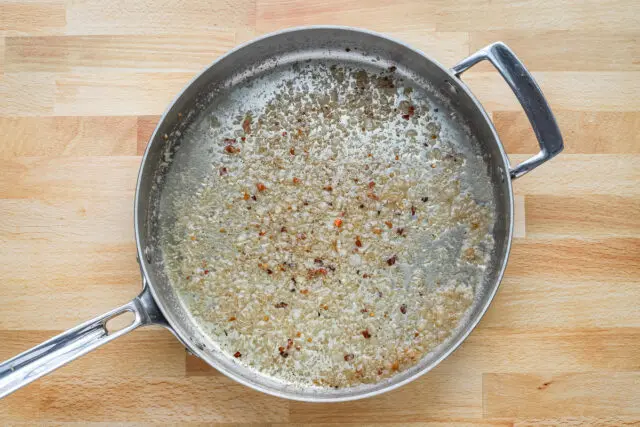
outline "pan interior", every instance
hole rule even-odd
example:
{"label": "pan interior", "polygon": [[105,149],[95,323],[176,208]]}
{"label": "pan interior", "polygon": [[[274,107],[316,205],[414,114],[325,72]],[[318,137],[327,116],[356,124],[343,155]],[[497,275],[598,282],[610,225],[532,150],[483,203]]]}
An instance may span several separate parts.
{"label": "pan interior", "polygon": [[[182,94],[157,131],[143,167],[153,173],[153,182],[146,190],[141,184],[141,194],[148,192],[142,239],[145,243],[145,265],[160,305],[181,338],[209,362],[240,381],[274,394],[310,400],[333,400],[365,395],[406,380],[433,364],[466,332],[465,327],[476,320],[496,286],[496,278],[504,256],[505,232],[505,191],[495,180],[505,171],[483,138],[491,135],[490,129],[479,129],[464,110],[471,107],[452,98],[453,93],[436,65],[430,72],[439,74],[441,85],[423,70],[410,68],[412,58],[398,58],[391,41],[370,43],[378,48],[363,52],[361,39],[357,45],[350,37],[375,37],[367,34],[320,31],[321,38],[310,36],[308,41],[287,39],[262,41],[276,54],[265,58],[255,57],[242,74],[226,68],[234,54],[224,59],[198,79],[192,86],[196,92]],[[456,319],[460,324],[440,346],[407,369],[371,383],[354,386],[340,384],[336,389],[313,386],[304,381],[262,374],[234,360],[232,350],[219,344],[205,311],[223,311],[214,301],[196,301],[188,288],[194,281],[189,272],[179,271],[188,278],[183,284],[172,272],[185,254],[169,253],[180,241],[190,237],[196,245],[200,236],[190,234],[184,218],[190,214],[193,201],[235,172],[227,160],[241,152],[280,149],[285,143],[291,156],[296,156],[293,139],[310,130],[303,127],[270,129],[273,138],[266,147],[251,146],[247,139],[261,126],[279,127],[277,120],[265,121],[265,112],[274,106],[274,97],[278,97],[280,110],[300,108],[287,94],[312,93],[320,114],[330,115],[344,100],[332,90],[331,83],[346,78],[354,87],[376,85],[395,99],[394,104],[403,141],[410,141],[420,148],[425,170],[416,176],[436,175],[429,167],[457,169],[453,162],[464,162],[464,173],[455,176],[477,205],[485,206],[493,212],[487,225],[492,237],[478,246],[483,254],[482,268],[468,267],[468,277],[474,278],[474,297],[464,319]],[[211,256],[192,274],[196,276],[215,275],[216,262],[227,262],[225,254],[242,247],[226,238],[224,216],[236,201],[228,199],[229,206],[214,214],[222,220],[207,222],[215,225],[219,238],[205,241],[211,248]],[[368,139],[377,131],[365,113],[358,123],[342,123],[348,134],[340,133],[333,124],[331,138],[341,138],[356,149],[363,139],[349,137],[357,134]],[[282,179],[251,183],[252,188],[238,189],[237,199],[248,207],[277,181],[288,180],[297,185],[282,166]],[[459,256],[465,237],[454,234],[436,238],[429,249],[447,254],[447,244]],[[438,194],[424,194],[424,198],[443,201],[450,187],[423,187],[426,192],[437,190]],[[433,280],[448,275],[455,279],[456,271],[438,270],[438,265],[432,265]],[[378,162],[399,161],[393,152],[406,152],[391,145],[384,148],[390,155]],[[281,196],[291,194],[294,206],[306,197],[293,187]],[[306,266],[307,270],[327,274],[326,265]],[[389,144],[394,135],[381,134],[379,144]],[[329,236],[338,222],[333,222],[321,234]],[[336,211],[336,220],[347,207],[325,208]],[[265,274],[280,273],[271,271],[271,266],[264,266]],[[317,182],[320,186],[331,187],[332,182]],[[294,292],[305,291],[289,283]],[[417,217],[415,213],[404,212],[407,217]],[[366,185],[375,196],[374,186]],[[378,113],[372,101],[374,117]]]}

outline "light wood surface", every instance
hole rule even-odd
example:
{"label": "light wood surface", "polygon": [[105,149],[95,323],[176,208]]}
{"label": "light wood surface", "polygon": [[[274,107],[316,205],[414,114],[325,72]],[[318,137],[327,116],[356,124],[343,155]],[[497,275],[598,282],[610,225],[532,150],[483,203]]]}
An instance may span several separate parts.
{"label": "light wood surface", "polygon": [[[399,37],[449,66],[488,43],[499,39],[510,45],[538,79],[560,123],[567,144],[564,154],[514,183],[516,198],[516,233],[509,265],[501,289],[483,321],[461,348],[429,374],[404,387],[376,398],[341,404],[312,404],[291,402],[257,393],[230,380],[190,355],[167,331],[152,328],[138,331],[100,349],[0,401],[0,424],[129,423],[195,423],[299,425],[337,425],[344,423],[386,426],[506,425],[640,425],[640,4],[637,0],[527,1],[497,0],[362,1],[334,0],[139,0],[0,0],[0,277],[0,359],[6,359],[70,327],[130,300],[141,288],[132,225],[133,197],[140,156],[160,114],[177,91],[200,69],[233,46],[269,31],[304,24],[339,24],[365,27]],[[483,63],[465,75],[465,80],[491,113],[511,159],[522,161],[537,150],[527,119],[501,76]]]}

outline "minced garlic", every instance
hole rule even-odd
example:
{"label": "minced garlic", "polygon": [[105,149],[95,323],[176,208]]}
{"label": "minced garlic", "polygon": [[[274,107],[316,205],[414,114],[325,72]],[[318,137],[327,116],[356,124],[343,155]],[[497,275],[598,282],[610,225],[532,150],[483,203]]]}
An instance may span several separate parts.
{"label": "minced garlic", "polygon": [[[174,197],[175,218],[163,224],[162,246],[167,274],[179,291],[186,306],[229,357],[264,374],[307,386],[344,387],[377,382],[412,366],[450,335],[473,303],[476,288],[480,286],[493,244],[492,236],[494,213],[490,200],[479,201],[462,176],[474,162],[441,133],[441,126],[428,101],[418,90],[408,90],[393,69],[375,73],[362,70],[319,65],[312,71],[294,67],[297,78],[287,78],[260,111],[243,111],[235,120],[222,126],[216,118],[204,117],[211,125],[197,143],[207,145],[212,167],[193,192]],[[475,174],[484,186],[491,187],[485,172]]]}

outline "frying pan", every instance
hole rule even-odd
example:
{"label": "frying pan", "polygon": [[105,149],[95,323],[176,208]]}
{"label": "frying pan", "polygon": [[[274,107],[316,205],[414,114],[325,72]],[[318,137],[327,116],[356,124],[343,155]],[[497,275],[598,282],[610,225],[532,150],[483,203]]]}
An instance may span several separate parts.
{"label": "frying pan", "polygon": [[[551,111],[534,79],[510,49],[499,41],[478,51],[449,70],[432,59],[400,42],[372,32],[346,27],[319,26],[290,29],[274,33],[240,46],[217,60],[187,85],[165,112],[152,135],[141,164],[135,199],[135,232],[143,285],[142,292],[130,302],[61,334],[5,362],[0,365],[0,398],[92,350],[142,326],[160,325],[170,330],[188,350],[231,378],[257,390],[285,398],[308,401],[346,401],[375,395],[398,387],[429,371],[456,349],[478,323],[496,292],[505,269],[511,244],[513,223],[513,195],[511,182],[558,154],[563,148],[562,137]],[[248,99],[259,96],[260,85],[245,85],[259,77],[261,82],[268,82],[268,77],[293,63],[303,61],[311,64],[329,61],[371,68],[397,67],[397,72],[432,95],[432,101],[442,109],[444,126],[465,135],[461,140],[481,153],[493,188],[496,217],[493,233],[495,247],[476,300],[462,324],[451,337],[411,368],[378,383],[340,389],[302,386],[281,381],[247,368],[218,350],[182,303],[162,267],[162,254],[157,245],[159,211],[166,208],[159,202],[163,194],[163,183],[181,165],[165,161],[180,147],[182,134],[202,111],[221,100],[240,86],[254,88],[242,95]],[[463,72],[484,59],[492,63],[511,88],[528,116],[540,147],[539,154],[514,167],[510,165],[491,120],[461,79]],[[107,327],[107,322],[127,312],[133,313],[133,319],[127,326],[114,331]]]}

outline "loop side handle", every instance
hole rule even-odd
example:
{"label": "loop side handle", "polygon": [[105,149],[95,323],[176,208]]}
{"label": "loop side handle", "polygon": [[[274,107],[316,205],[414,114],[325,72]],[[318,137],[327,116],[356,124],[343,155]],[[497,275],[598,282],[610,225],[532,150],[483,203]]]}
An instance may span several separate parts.
{"label": "loop side handle", "polygon": [[510,178],[515,179],[525,174],[555,156],[563,150],[563,140],[554,116],[540,88],[533,77],[508,46],[501,42],[496,42],[478,51],[462,61],[452,68],[452,72],[459,78],[462,73],[481,61],[489,60],[500,73],[511,88],[528,117],[540,147],[539,153],[516,166],[510,169]]}
{"label": "loop side handle", "polygon": [[[130,302],[103,315],[97,317],[65,332],[0,364],[0,399],[20,388],[83,355],[109,342],[142,326],[154,323],[164,324],[165,321],[146,285],[141,294]],[[110,333],[107,328],[107,322],[126,312],[134,313],[135,318],[128,326]]]}

